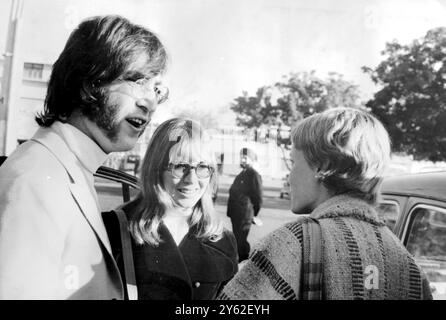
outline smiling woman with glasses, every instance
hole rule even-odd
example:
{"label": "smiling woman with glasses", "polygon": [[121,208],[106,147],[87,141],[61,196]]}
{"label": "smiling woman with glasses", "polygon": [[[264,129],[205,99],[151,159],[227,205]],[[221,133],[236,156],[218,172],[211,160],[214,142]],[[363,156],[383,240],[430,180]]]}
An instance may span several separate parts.
{"label": "smiling woman with glasses", "polygon": [[[129,229],[131,233],[135,275],[139,299],[172,300],[197,300],[214,298],[224,284],[231,279],[236,272],[238,259],[235,238],[232,232],[223,229],[213,205],[211,197],[213,186],[216,182],[215,155],[210,138],[196,121],[176,118],[162,123],[154,133],[148,146],[141,170],[141,191],[137,198],[115,211],[124,212],[129,221]],[[113,214],[105,218],[114,255],[124,275],[121,236],[111,228]]]}

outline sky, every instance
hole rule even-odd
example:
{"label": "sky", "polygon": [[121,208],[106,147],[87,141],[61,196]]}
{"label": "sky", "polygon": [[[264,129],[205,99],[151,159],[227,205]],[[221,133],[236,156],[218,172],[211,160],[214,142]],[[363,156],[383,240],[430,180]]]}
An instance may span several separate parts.
{"label": "sky", "polygon": [[[204,111],[215,110],[220,114],[221,123],[232,123],[233,117],[228,105],[245,90],[252,94],[261,86],[272,84],[291,72],[315,70],[319,76],[326,77],[328,72],[336,72],[344,75],[345,79],[358,85],[363,100],[368,100],[377,89],[368,76],[361,71],[362,66],[375,67],[382,59],[381,52],[388,41],[396,40],[404,44],[423,36],[431,28],[446,25],[446,0],[231,0],[25,0],[19,39],[19,50],[27,60],[39,63],[53,63],[62,49],[71,30],[82,19],[90,15],[114,13],[123,15],[135,22],[146,26],[159,35],[169,54],[169,66],[164,80],[170,88],[171,98],[159,113],[160,118],[170,116],[173,111],[184,108],[197,108]],[[0,51],[4,52],[7,27],[12,0],[1,0],[0,5]]]}

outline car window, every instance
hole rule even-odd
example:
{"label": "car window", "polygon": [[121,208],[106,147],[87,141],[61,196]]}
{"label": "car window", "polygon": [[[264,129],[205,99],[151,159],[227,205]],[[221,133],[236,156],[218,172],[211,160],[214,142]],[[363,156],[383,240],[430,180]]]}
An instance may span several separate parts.
{"label": "car window", "polygon": [[129,195],[130,199],[134,198],[139,191],[135,188],[122,182],[117,182],[111,179],[100,177],[95,176],[95,188],[97,192],[100,206],[101,206],[101,211],[103,212],[112,210],[121,205],[125,202],[125,198],[124,193],[129,189]]}
{"label": "car window", "polygon": [[433,293],[435,299],[446,299],[446,210],[432,206],[423,205],[419,205],[412,210],[410,214],[410,218],[406,236],[406,246],[408,250],[415,258],[417,262],[423,269],[426,274],[431,286]]}
{"label": "car window", "polygon": [[378,214],[384,221],[391,231],[395,232],[395,225],[397,220],[400,213],[400,209],[399,204],[395,201],[385,200],[378,204],[377,209]]}

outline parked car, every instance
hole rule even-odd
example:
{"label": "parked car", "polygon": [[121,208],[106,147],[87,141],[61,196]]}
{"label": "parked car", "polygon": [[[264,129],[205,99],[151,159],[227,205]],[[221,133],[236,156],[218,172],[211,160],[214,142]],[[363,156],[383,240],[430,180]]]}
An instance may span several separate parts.
{"label": "parked car", "polygon": [[426,173],[396,176],[385,178],[382,188],[382,199],[379,204],[378,209],[380,215],[413,256],[426,274],[431,286],[435,299],[446,300],[446,172],[433,172]]}
{"label": "parked car", "polygon": [[134,154],[129,154],[123,158],[120,165],[119,170],[129,174],[132,175],[137,176],[139,173],[141,159],[140,155]]}
{"label": "parked car", "polygon": [[112,210],[126,202],[134,198],[139,191],[140,187],[138,178],[122,171],[103,166],[101,166],[94,175],[95,187],[97,192],[100,205],[103,212]]}
{"label": "parked car", "polygon": [[280,190],[280,198],[284,198],[285,196],[290,197],[290,187],[289,178],[289,174],[287,174],[283,179],[283,184],[281,189]]}
{"label": "parked car", "polygon": [[285,125],[281,125],[277,130],[277,145],[279,146],[284,145],[286,148],[287,146],[290,147],[291,145],[291,127]]}

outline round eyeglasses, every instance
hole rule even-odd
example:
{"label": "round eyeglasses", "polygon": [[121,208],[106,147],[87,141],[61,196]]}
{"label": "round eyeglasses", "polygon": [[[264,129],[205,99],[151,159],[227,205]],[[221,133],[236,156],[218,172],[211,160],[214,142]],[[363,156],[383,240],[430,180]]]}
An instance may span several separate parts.
{"label": "round eyeglasses", "polygon": [[173,176],[180,179],[188,175],[191,170],[194,169],[198,179],[204,179],[209,178],[212,174],[214,170],[212,167],[204,163],[200,163],[196,166],[192,166],[186,163],[180,163],[176,164],[170,163],[169,165],[164,168],[169,171],[170,171]]}
{"label": "round eyeglasses", "polygon": [[117,81],[123,82],[130,88],[130,92],[127,92],[121,89],[113,90],[130,96],[134,98],[140,97],[141,93],[154,92],[156,97],[157,104],[163,103],[168,99],[169,95],[169,90],[166,86],[159,84],[153,84],[153,78],[142,78],[135,80],[120,79]]}
{"label": "round eyeglasses", "polygon": [[129,83],[132,87],[136,87],[144,91],[149,91],[153,89],[156,95],[158,105],[164,102],[168,99],[169,95],[169,88],[160,84],[156,84],[152,86],[152,79],[148,78],[142,78],[135,81],[133,81]]}

